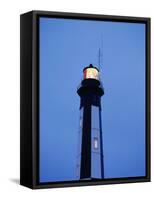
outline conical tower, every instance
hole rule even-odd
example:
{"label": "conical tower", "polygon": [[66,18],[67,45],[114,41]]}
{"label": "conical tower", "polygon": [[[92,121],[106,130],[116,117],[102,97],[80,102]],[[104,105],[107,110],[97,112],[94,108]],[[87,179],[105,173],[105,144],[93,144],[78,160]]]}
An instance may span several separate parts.
{"label": "conical tower", "polygon": [[99,69],[91,64],[89,66],[84,68],[83,71],[83,80],[82,80],[80,85],[77,90],[77,92],[80,97],[80,123],[79,134],[78,139],[79,137],[79,142],[77,160],[77,178],[80,179],[103,179],[104,177],[104,173],[103,152],[102,131],[101,108],[101,98],[104,93],[104,90],[101,83],[100,78]]}

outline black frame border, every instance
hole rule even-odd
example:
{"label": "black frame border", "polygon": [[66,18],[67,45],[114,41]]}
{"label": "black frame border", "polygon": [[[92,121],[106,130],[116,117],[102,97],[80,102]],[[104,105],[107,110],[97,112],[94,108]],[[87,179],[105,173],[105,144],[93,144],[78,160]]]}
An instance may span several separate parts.
{"label": "black frame border", "polygon": [[[61,12],[41,11],[33,11],[23,14],[22,16],[30,14],[32,18],[32,61],[31,63],[32,67],[32,106],[32,150],[32,181],[30,185],[23,184],[21,180],[21,184],[29,187],[34,189],[45,188],[67,187],[78,186],[83,186],[98,185],[111,184],[128,183],[147,182],[151,181],[151,140],[150,136],[151,128],[151,93],[150,95],[151,87],[151,74],[150,70],[151,62],[150,64],[151,54],[151,39],[150,28],[151,20],[150,18],[136,17],[121,16],[105,15],[92,14],[74,13]],[[81,181],[64,181],[40,183],[39,180],[39,17],[59,18],[68,19],[92,20],[101,21],[121,22],[138,23],[142,23],[146,25],[146,39],[145,37],[146,45],[146,84],[146,143],[146,176],[140,177],[135,177],[115,178],[102,180],[92,181],[87,180]]]}

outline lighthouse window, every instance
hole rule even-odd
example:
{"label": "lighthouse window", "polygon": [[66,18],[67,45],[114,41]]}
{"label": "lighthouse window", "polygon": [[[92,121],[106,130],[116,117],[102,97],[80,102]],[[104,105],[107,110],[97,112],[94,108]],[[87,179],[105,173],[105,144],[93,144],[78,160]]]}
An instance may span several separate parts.
{"label": "lighthouse window", "polygon": [[83,114],[83,106],[80,111],[80,115],[79,124],[80,128],[82,128]]}
{"label": "lighthouse window", "polygon": [[94,140],[94,149],[98,149],[98,138],[95,137]]}
{"label": "lighthouse window", "polygon": [[80,127],[82,127],[82,118],[80,118]]}
{"label": "lighthouse window", "polygon": [[99,107],[95,106],[92,106],[92,129],[99,129],[100,128],[99,125],[99,120],[100,122],[99,115]]}

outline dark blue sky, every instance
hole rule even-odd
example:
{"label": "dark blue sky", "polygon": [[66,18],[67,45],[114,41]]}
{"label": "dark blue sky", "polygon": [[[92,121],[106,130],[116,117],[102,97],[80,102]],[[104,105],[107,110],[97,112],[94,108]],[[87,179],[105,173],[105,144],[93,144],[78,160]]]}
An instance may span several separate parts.
{"label": "dark blue sky", "polygon": [[40,20],[40,182],[53,181],[75,180],[76,170],[77,140],[79,123],[79,107],[80,99],[76,92],[78,86],[81,80],[83,68],[91,63],[98,66],[98,50],[101,45],[101,38],[103,38],[103,51],[102,80],[106,94],[102,98],[102,121],[103,133],[105,178],[129,177],[145,175],[145,24],[94,21],[82,20],[59,19],[45,18],[41,17]]}

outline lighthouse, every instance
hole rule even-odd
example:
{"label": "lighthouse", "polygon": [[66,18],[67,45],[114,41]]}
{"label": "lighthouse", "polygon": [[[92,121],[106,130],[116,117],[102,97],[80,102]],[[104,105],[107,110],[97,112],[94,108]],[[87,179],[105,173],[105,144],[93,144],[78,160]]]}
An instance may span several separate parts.
{"label": "lighthouse", "polygon": [[77,180],[95,180],[104,178],[104,172],[103,149],[102,132],[101,105],[101,98],[104,94],[104,90],[100,78],[100,73],[98,68],[91,64],[83,69],[83,78],[77,90],[77,94],[79,95],[80,99],[80,105],[79,109],[80,113],[78,137],[78,141],[77,164]]}

